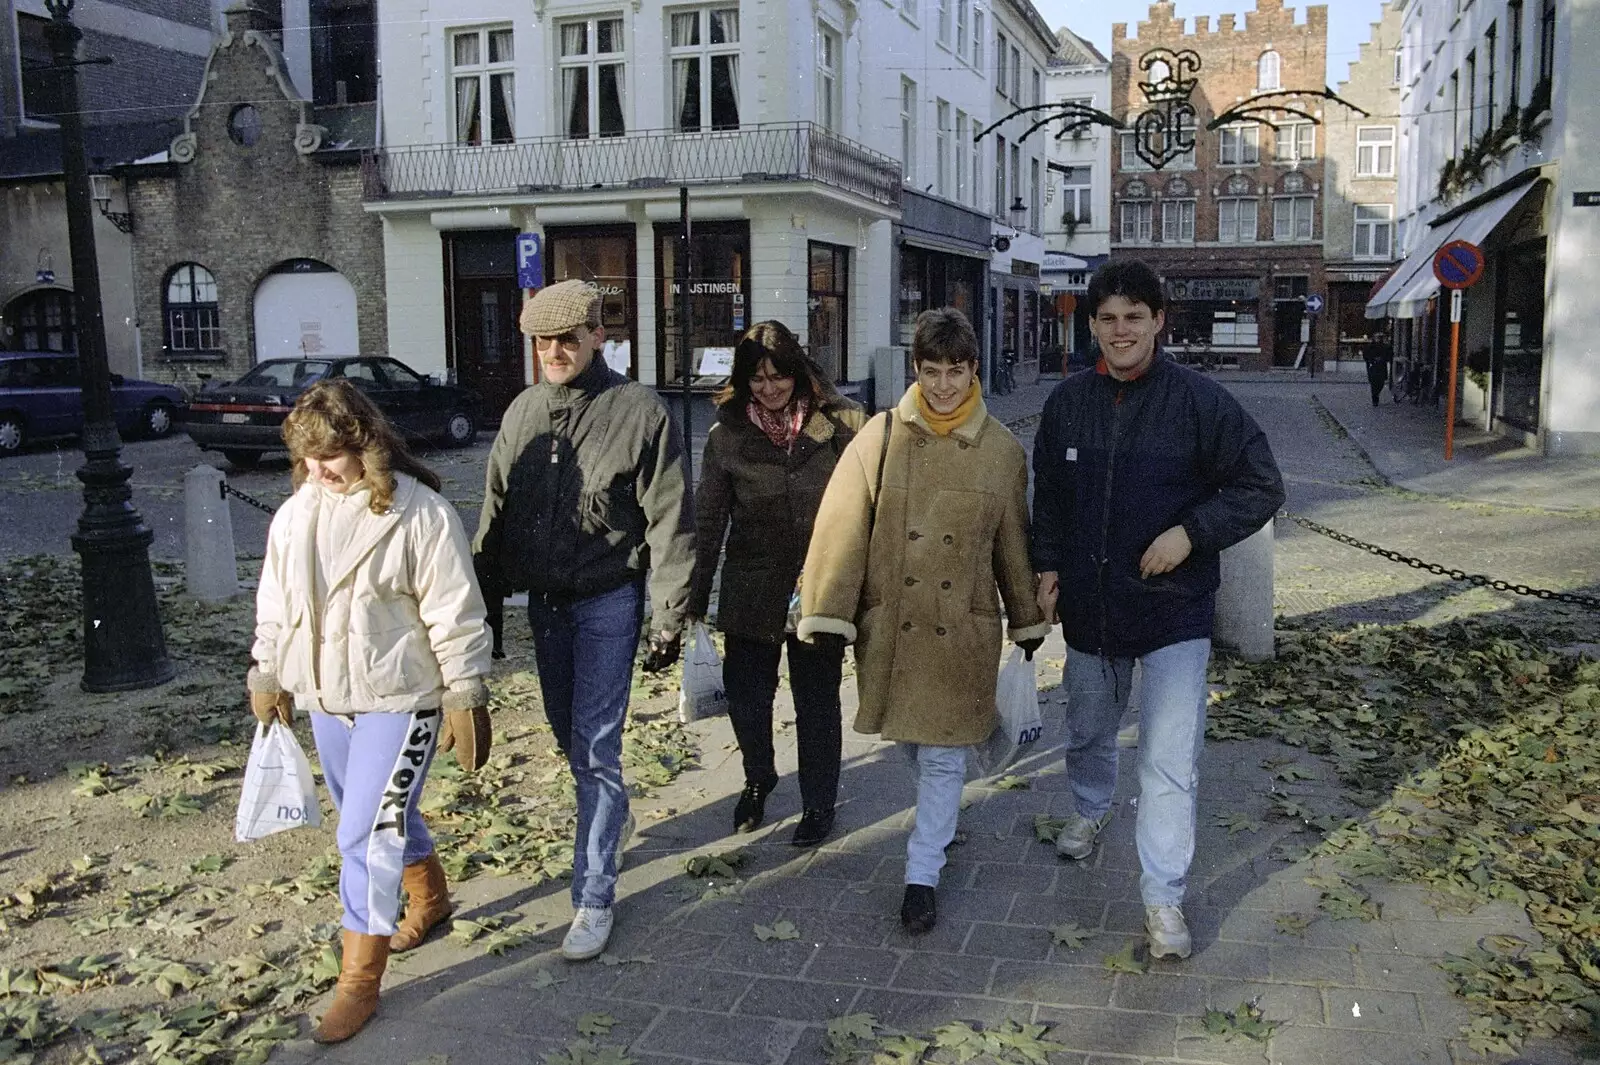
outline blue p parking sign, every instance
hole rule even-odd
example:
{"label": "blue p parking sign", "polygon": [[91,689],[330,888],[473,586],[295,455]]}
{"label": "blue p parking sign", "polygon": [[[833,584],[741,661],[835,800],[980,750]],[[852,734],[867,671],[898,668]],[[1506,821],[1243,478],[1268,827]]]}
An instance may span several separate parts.
{"label": "blue p parking sign", "polygon": [[542,236],[536,233],[520,233],[517,238],[517,275],[519,287],[526,289],[540,288],[544,285],[542,265]]}

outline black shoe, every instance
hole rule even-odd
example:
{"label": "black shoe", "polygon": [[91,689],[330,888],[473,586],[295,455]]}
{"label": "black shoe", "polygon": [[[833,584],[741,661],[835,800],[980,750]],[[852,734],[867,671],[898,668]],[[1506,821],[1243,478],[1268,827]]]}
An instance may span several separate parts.
{"label": "black shoe", "polygon": [[736,805],[734,813],[734,831],[738,833],[749,833],[760,827],[764,820],[765,801],[776,786],[777,780],[773,779],[761,784],[747,784],[742,791]]}
{"label": "black shoe", "polygon": [[805,809],[792,837],[792,844],[797,847],[813,847],[824,841],[832,831],[835,823],[835,810],[831,808],[810,808]]}
{"label": "black shoe", "polygon": [[911,935],[919,935],[928,932],[935,926],[937,918],[934,887],[912,884],[906,886],[901,912],[901,920],[904,930]]}

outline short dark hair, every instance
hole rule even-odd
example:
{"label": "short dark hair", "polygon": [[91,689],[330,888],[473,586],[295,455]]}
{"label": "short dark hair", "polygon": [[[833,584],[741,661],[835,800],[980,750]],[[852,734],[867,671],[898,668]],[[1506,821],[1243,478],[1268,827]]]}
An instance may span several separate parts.
{"label": "short dark hair", "polygon": [[969,319],[957,308],[947,306],[921,312],[915,322],[912,346],[912,363],[937,362],[955,365],[965,362],[977,363],[979,358],[978,340]]}
{"label": "short dark hair", "polygon": [[1107,299],[1120,296],[1132,302],[1146,304],[1154,316],[1165,308],[1161,280],[1148,265],[1138,259],[1116,259],[1107,262],[1094,273],[1089,283],[1087,297],[1091,315],[1097,314],[1101,306]]}
{"label": "short dark hair", "polygon": [[831,398],[833,391],[822,371],[808,355],[792,331],[779,320],[767,320],[755,324],[744,333],[735,348],[733,368],[728,383],[714,398],[718,405],[733,401],[739,409],[751,401],[751,380],[763,362],[770,360],[777,375],[795,380],[793,400],[817,403]]}

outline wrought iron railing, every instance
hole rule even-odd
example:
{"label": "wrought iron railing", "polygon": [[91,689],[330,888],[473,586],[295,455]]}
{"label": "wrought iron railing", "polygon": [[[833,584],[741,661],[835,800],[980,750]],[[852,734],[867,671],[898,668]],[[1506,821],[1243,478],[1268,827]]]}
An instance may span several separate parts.
{"label": "wrought iron railing", "polygon": [[624,136],[581,140],[551,137],[487,146],[451,145],[387,148],[367,153],[363,159],[364,197],[370,201],[707,185],[815,181],[887,206],[900,206],[902,177],[899,162],[810,122],[752,125],[736,130],[696,133],[672,131],[638,131]]}

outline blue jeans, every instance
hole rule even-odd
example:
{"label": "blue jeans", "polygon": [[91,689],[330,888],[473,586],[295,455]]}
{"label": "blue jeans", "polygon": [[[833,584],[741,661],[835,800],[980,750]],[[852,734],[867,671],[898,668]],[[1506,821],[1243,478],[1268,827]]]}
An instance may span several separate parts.
{"label": "blue jeans", "polygon": [[309,717],[325,781],[339,817],[336,840],[341,855],[340,894],[343,905],[343,927],[355,933],[393,935],[400,904],[402,867],[423,860],[433,853],[434,844],[417,806],[435,748],[441,715],[437,709],[406,713],[367,712],[343,717],[317,711]]}
{"label": "blue jeans", "polygon": [[908,744],[901,744],[906,756],[916,762],[918,773],[918,787],[914,826],[908,840],[904,883],[937,887],[946,858],[946,850],[956,834],[965,775],[967,748]]}
{"label": "blue jeans", "polygon": [[[1136,826],[1136,840],[1142,871],[1140,886],[1145,905],[1179,905],[1183,898],[1187,872],[1194,853],[1197,798],[1197,761],[1204,735],[1209,638],[1168,645],[1141,657],[1139,798]],[[1109,811],[1116,786],[1118,766],[1117,731],[1129,701],[1134,658],[1105,658],[1068,649],[1066,666],[1067,706],[1066,767],[1079,815],[1096,819]]]}
{"label": "blue jeans", "polygon": [[615,899],[616,852],[629,807],[621,766],[623,726],[630,695],[633,664],[641,633],[642,586],[632,584],[582,601],[530,593],[529,614],[545,711],[559,748],[567,756],[575,781],[578,811],[573,867],[572,905],[609,908]]}

